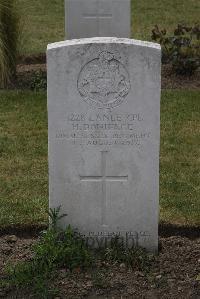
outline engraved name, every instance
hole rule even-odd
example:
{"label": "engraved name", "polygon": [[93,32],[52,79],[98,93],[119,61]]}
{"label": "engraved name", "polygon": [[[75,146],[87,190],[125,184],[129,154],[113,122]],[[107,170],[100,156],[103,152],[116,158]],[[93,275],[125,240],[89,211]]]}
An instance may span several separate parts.
{"label": "engraved name", "polygon": [[141,129],[140,124],[144,121],[144,117],[139,113],[125,113],[121,114],[109,113],[76,113],[72,112],[67,114],[64,122],[62,127],[56,133],[56,139],[64,139],[75,145],[100,146],[124,145],[133,146],[141,146],[141,141],[145,141],[151,137],[151,133],[147,130]]}

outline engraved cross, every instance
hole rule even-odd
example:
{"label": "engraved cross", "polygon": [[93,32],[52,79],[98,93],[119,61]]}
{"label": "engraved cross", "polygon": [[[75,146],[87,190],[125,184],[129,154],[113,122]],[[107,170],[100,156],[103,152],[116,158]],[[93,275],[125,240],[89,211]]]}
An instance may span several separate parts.
{"label": "engraved cross", "polygon": [[[111,20],[112,18],[112,14],[107,12],[102,12],[102,9],[100,7],[100,3],[98,0],[96,3],[96,12],[92,13],[84,13],[83,16],[84,19],[92,19],[96,20],[98,29],[99,32],[100,28],[100,21],[103,20],[107,20],[105,19]],[[105,8],[104,9],[105,11]]]}
{"label": "engraved cross", "polygon": [[106,173],[106,165],[107,151],[102,151],[101,154],[101,175],[99,176],[80,176],[80,180],[86,182],[101,182],[102,186],[102,200],[101,202],[102,206],[101,219],[101,223],[102,225],[106,225],[107,221],[106,216],[107,200],[106,185],[107,182],[124,182],[128,181],[128,175],[122,176],[107,176]]}

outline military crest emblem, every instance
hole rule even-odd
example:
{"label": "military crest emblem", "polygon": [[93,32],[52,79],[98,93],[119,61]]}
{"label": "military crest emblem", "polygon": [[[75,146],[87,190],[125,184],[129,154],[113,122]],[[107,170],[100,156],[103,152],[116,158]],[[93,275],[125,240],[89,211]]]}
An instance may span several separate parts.
{"label": "military crest emblem", "polygon": [[103,108],[111,109],[120,105],[128,94],[130,89],[130,84],[129,75],[124,65],[117,59],[113,53],[106,51],[102,51],[98,56],[98,57],[90,61],[84,65],[79,74],[77,85],[77,87],[82,99],[90,105],[94,107],[102,109]]}

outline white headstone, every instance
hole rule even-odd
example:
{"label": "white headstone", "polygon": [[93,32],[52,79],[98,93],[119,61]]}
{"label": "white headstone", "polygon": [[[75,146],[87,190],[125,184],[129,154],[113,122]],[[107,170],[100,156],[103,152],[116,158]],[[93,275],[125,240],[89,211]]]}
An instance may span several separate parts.
{"label": "white headstone", "polygon": [[63,221],[63,225],[70,224],[87,237],[87,242],[102,244],[109,241],[112,236],[119,235],[129,247],[132,244],[141,246],[155,252],[158,245],[158,209],[159,187],[159,159],[160,119],[160,48],[158,44],[127,39],[109,38],[92,38],[90,39],[74,40],[50,44],[47,51],[48,73],[49,164],[50,192],[50,207],[62,206],[62,212],[69,214]]}
{"label": "white headstone", "polygon": [[99,37],[108,36],[125,37],[130,37],[130,0],[65,0],[65,31],[66,39],[80,38]]}

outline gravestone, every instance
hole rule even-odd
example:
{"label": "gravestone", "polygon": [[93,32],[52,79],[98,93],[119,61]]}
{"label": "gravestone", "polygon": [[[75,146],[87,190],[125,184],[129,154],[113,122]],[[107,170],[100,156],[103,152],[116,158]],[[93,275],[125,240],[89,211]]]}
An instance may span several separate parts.
{"label": "gravestone", "polygon": [[77,228],[91,246],[104,245],[108,244],[112,238],[116,236],[128,246],[141,246],[153,252],[157,252],[158,240],[158,209],[159,183],[160,85],[160,46],[157,44],[127,39],[109,38],[108,37],[66,41],[48,45],[47,57],[48,73],[48,85],[49,157],[50,207],[55,208],[61,205],[63,212],[69,215],[61,221],[63,226],[71,224],[73,228]]}
{"label": "gravestone", "polygon": [[130,37],[130,0],[65,0],[65,31],[66,39],[80,38],[97,37],[109,36],[122,37]]}

